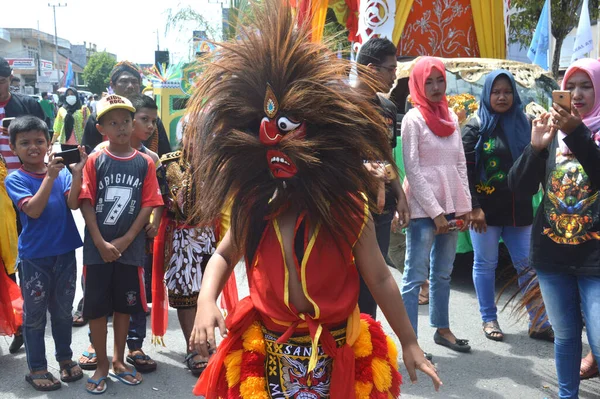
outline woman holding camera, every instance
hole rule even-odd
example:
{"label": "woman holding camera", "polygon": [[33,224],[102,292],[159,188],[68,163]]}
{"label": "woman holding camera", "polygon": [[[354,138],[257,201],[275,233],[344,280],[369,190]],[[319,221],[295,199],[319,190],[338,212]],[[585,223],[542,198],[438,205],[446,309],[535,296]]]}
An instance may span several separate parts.
{"label": "woman holding camera", "polygon": [[597,313],[600,306],[600,201],[598,189],[600,185],[600,150],[598,146],[600,125],[600,62],[590,59],[581,59],[572,64],[566,72],[562,85],[563,90],[570,92],[570,103],[565,104],[568,109],[555,103],[551,111],[533,121],[531,142],[511,169],[508,178],[509,187],[514,191],[536,193],[541,182],[544,186],[545,195],[533,223],[532,232],[530,264],[536,271],[547,312],[555,333],[555,357],[559,386],[559,398],[577,398],[579,392],[583,318],[585,322],[589,344],[596,359],[600,354],[600,320]]}

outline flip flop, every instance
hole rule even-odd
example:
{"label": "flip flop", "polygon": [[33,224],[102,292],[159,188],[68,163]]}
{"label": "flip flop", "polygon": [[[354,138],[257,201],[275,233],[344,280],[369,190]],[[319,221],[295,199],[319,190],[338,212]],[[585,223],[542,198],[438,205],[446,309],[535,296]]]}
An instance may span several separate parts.
{"label": "flip flop", "polygon": [[[53,391],[60,389],[63,385],[49,372],[43,374],[29,374],[25,376],[25,379],[35,390],[44,392]],[[48,386],[41,386],[35,383],[35,380],[44,380],[55,381],[52,385]]]}
{"label": "flip flop", "polygon": [[158,368],[156,363],[151,364],[147,363],[140,363],[139,360],[148,361],[152,361],[149,355],[143,354],[139,354],[133,356],[129,355],[126,357],[126,361],[135,367],[139,372],[144,373],[155,371]]}
{"label": "flip flop", "polygon": [[142,381],[136,380],[136,382],[131,382],[124,378],[130,376],[134,378],[135,380],[137,371],[134,367],[132,371],[126,371],[119,373],[117,373],[113,370],[110,371],[109,374],[111,377],[115,378],[126,385],[133,386],[141,384]]}
{"label": "flip flop", "polygon": [[[99,395],[105,393],[107,389],[108,383],[108,378],[106,376],[96,379],[98,380],[93,380],[92,378],[88,378],[87,383],[91,383],[96,385],[96,387],[95,388],[91,390],[86,387],[86,392],[87,392],[94,395]],[[97,389],[102,382],[103,380],[105,383],[103,389],[99,391]]]}
{"label": "flip flop", "polygon": [[[79,365],[75,362],[73,361],[69,363],[64,365],[60,366],[61,377],[61,381],[67,383],[77,381],[84,377],[82,372],[78,375],[73,375],[72,370],[74,367],[78,367]],[[62,374],[63,371],[67,371],[68,377],[63,377]]]}
{"label": "flip flop", "polygon": [[[79,366],[84,370],[89,370],[87,371],[96,370],[97,366],[97,360],[96,362],[90,363],[83,363],[79,362]],[[87,350],[82,353],[82,357],[84,357],[90,360],[91,360],[97,357],[96,353],[92,353],[90,354]]]}

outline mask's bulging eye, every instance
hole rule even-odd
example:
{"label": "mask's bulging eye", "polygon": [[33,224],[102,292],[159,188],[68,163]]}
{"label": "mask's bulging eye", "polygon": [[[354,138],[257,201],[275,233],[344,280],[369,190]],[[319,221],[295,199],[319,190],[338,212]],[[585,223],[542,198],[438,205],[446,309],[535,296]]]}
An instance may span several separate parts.
{"label": "mask's bulging eye", "polygon": [[286,117],[282,117],[278,119],[277,124],[278,127],[281,131],[286,132],[292,131],[300,126],[300,123],[293,122],[287,118]]}

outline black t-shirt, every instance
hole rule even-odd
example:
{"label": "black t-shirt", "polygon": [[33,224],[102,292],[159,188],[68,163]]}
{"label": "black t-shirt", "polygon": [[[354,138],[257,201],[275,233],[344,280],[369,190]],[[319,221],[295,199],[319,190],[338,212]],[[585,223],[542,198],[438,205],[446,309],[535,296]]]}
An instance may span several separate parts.
{"label": "black t-shirt", "polygon": [[45,113],[38,102],[30,96],[12,93],[9,101],[5,107],[5,117],[17,117],[27,115],[32,115],[44,120],[46,119]]}
{"label": "black t-shirt", "polygon": [[530,264],[536,269],[551,272],[559,272],[577,275],[591,275],[600,276],[600,191],[600,149],[592,138],[589,130],[582,124],[564,140],[573,154],[564,155],[558,150],[558,135],[548,150],[537,153],[529,145],[513,166],[509,174],[509,186],[515,191],[520,190],[531,194],[538,190],[540,183],[544,185],[545,195],[536,215],[532,229]]}
{"label": "black t-shirt", "polygon": [[[377,95],[374,101],[378,109],[385,120],[388,130],[388,137],[390,140],[390,144],[392,148],[396,148],[397,138],[397,109],[394,103],[391,101],[378,94]],[[386,182],[385,189],[385,199],[384,212],[388,212],[393,211],[396,207],[397,199],[391,188],[390,184]]]}
{"label": "black t-shirt", "polygon": [[485,170],[485,178],[482,177],[475,163],[476,158],[475,147],[480,138],[479,129],[480,125],[477,118],[473,118],[462,130],[462,136],[467,166],[468,176],[473,208],[481,208],[485,214],[487,224],[493,226],[524,226],[531,225],[533,221],[533,215],[532,196],[510,190],[508,183],[508,173],[513,164],[512,156],[504,133],[499,123],[482,145],[481,161]]}
{"label": "black t-shirt", "polygon": [[[93,115],[89,117],[85,127],[82,139],[82,145],[86,146],[88,153],[92,151],[99,144],[103,141],[103,137],[97,129],[96,127],[97,121],[96,117]],[[159,137],[158,142],[158,147],[157,152],[159,157],[172,151],[163,123],[159,118],[157,121],[157,128]],[[150,147],[151,138],[144,142],[145,147]]]}

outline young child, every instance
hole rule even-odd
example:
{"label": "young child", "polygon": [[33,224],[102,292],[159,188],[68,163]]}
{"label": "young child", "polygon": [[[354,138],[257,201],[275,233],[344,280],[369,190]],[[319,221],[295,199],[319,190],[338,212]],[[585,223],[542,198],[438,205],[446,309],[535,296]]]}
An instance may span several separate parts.
{"label": "young child", "polygon": [[[151,157],[154,163],[162,196],[167,194],[165,174],[158,155],[143,144],[155,131],[158,118],[158,108],[155,102],[151,97],[144,95],[139,95],[131,98],[132,105],[136,110],[134,114],[133,129],[130,141],[131,147]],[[128,352],[126,361],[135,366],[137,370],[143,373],[156,370],[158,364],[143,352],[142,345],[146,336],[147,324],[146,311],[131,315],[127,340]],[[157,233],[162,213],[164,207],[156,207],[153,211],[149,222],[144,228],[147,236],[145,249],[144,268],[144,278],[147,303],[151,303],[151,293],[153,250],[154,238]],[[99,151],[110,145],[107,140],[97,145],[94,151]],[[94,353],[94,349],[91,345],[86,353]]]}
{"label": "young child", "polygon": [[40,118],[30,116],[16,118],[10,125],[9,131],[11,151],[22,160],[22,167],[8,176],[5,182],[7,192],[18,209],[23,229],[19,237],[18,249],[20,259],[18,267],[21,288],[24,301],[23,333],[30,372],[25,378],[37,391],[49,391],[59,389],[62,385],[48,370],[45,354],[45,340],[46,312],[50,311],[53,337],[56,348],[56,359],[60,366],[61,381],[68,382],[79,380],[83,375],[79,366],[71,360],[71,315],[76,283],[76,266],[75,249],[82,245],[70,208],[77,209],[83,169],[87,156],[80,146],[81,162],[71,165],[72,174],[65,167],[61,158],[52,153],[46,166],[44,159],[49,147],[49,133],[46,125]]}
{"label": "young child", "polygon": [[97,105],[98,129],[102,135],[107,136],[109,143],[107,147],[90,155],[90,159],[83,173],[84,181],[80,198],[82,211],[86,224],[84,244],[85,282],[83,316],[90,320],[91,336],[98,360],[96,371],[85,387],[89,393],[102,393],[106,391],[106,381],[109,371],[106,343],[107,325],[106,316],[113,310],[114,348],[111,376],[128,385],[136,385],[142,382],[142,378],[135,368],[128,368],[124,362],[124,352],[130,315],[147,311],[143,277],[143,269],[145,238],[144,228],[154,207],[163,205],[157,182],[154,163],[150,157],[131,147],[130,141],[133,130],[133,118],[135,110],[130,101],[117,95],[111,95],[101,100]]}

